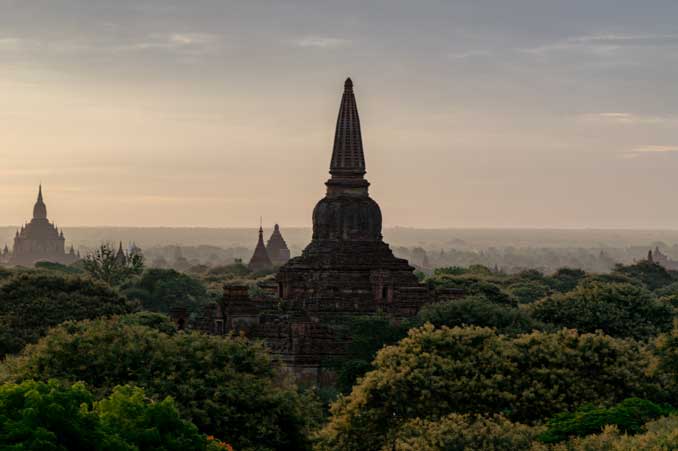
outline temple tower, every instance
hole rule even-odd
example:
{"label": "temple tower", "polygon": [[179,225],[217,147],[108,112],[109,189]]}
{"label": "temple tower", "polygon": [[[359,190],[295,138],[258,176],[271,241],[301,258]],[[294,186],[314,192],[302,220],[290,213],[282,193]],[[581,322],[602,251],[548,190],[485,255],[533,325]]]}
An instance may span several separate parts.
{"label": "temple tower", "polygon": [[65,239],[63,233],[54,224],[50,223],[47,217],[47,210],[40,185],[36,202],[33,208],[33,219],[16,232],[11,260],[11,264],[28,266],[40,261],[47,261],[68,264],[78,259],[65,252]]}
{"label": "temple tower", "polygon": [[256,246],[253,254],[248,265],[248,269],[253,272],[264,271],[269,270],[273,268],[273,263],[272,263],[265,246],[263,236],[263,229],[260,224],[258,242]]}
{"label": "temple tower", "polygon": [[351,78],[345,81],[337,122],[330,166],[330,178],[326,183],[326,196],[318,202],[313,211],[313,234],[311,243],[305,248],[301,256],[291,260],[279,270],[277,277],[280,297],[284,300],[302,302],[306,310],[315,310],[319,313],[369,313],[378,309],[391,311],[398,315],[410,316],[427,300],[427,290],[419,284],[411,266],[403,259],[396,258],[382,238],[382,215],[379,205],[368,195],[369,182],[365,179],[366,169],[360,121]]}
{"label": "temple tower", "polygon": [[290,251],[280,231],[279,225],[275,223],[274,229],[266,245],[267,252],[274,266],[280,266],[286,263],[290,258]]}

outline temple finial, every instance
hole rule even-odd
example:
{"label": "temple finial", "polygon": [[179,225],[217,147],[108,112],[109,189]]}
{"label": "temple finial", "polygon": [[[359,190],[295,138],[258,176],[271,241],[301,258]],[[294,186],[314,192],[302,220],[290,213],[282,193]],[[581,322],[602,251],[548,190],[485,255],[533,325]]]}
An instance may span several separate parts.
{"label": "temple finial", "polygon": [[353,87],[353,83],[350,77],[348,77],[345,81],[344,85],[345,91],[352,91]]}

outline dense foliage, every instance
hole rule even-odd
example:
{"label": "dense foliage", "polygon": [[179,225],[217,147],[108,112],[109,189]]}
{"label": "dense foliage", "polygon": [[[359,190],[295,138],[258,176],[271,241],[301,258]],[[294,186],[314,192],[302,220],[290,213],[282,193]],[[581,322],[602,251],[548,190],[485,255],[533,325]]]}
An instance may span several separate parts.
{"label": "dense foliage", "polygon": [[47,383],[28,381],[18,384],[7,384],[0,386],[0,449],[58,451],[81,450],[106,451],[206,451],[207,439],[199,433],[194,425],[181,419],[173,401],[169,398],[155,403],[146,398],[142,389],[128,386],[117,386],[108,398],[96,402],[93,395],[81,383],[66,387],[54,381]]}
{"label": "dense foliage", "polygon": [[193,422],[204,433],[231,440],[237,450],[309,449],[308,431],[315,412],[313,402],[277,380],[272,364],[262,345],[242,338],[228,338],[182,333],[171,335],[143,326],[126,324],[118,318],[103,320],[69,322],[51,330],[40,342],[27,348],[23,356],[9,359],[6,365],[14,381],[59,379],[71,382],[83,381],[89,385],[97,396],[106,396],[118,385],[130,383],[141,386],[151,398],[159,400],[171,395],[184,418]]}
{"label": "dense foliage", "polygon": [[198,280],[186,274],[178,272],[172,269],[164,269],[152,268],[144,271],[139,279],[125,286],[123,292],[128,298],[139,301],[144,309],[157,312],[166,313],[176,307],[185,308],[189,311],[194,311],[208,302],[209,297],[205,286]]}
{"label": "dense foliage", "polygon": [[32,343],[45,334],[48,328],[69,320],[93,319],[99,317],[129,312],[131,308],[127,301],[106,285],[82,277],[66,276],[54,273],[39,271],[17,272],[0,286],[0,358],[7,354],[19,352],[27,343]]}
{"label": "dense foliage", "polygon": [[590,402],[609,405],[631,396],[656,396],[660,389],[656,382],[646,378],[645,371],[649,363],[649,356],[634,342],[614,339],[603,335],[581,334],[571,330],[550,334],[537,332],[512,339],[485,328],[434,328],[428,325],[410,332],[398,345],[384,348],[375,359],[375,370],[367,373],[349,396],[340,398],[332,407],[332,418],[321,434],[323,446],[338,449],[367,450],[380,449],[392,440],[401,424],[414,419],[434,419],[453,413],[504,413],[512,421],[533,422]]}
{"label": "dense foliage", "polygon": [[606,284],[598,282],[581,284],[570,292],[563,294],[556,294],[534,304],[532,308],[532,314],[536,319],[561,327],[574,328],[581,332],[593,332],[600,330],[609,335],[617,337],[629,337],[637,339],[648,339],[671,329],[673,309],[668,303],[660,302],[648,291],[638,286],[627,284]]}
{"label": "dense foliage", "polygon": [[602,432],[606,425],[615,425],[622,432],[632,434],[642,433],[645,422],[666,416],[673,412],[672,408],[654,403],[650,401],[636,398],[629,398],[611,407],[596,407],[590,404],[583,405],[574,412],[566,412],[556,415],[547,422],[547,430],[539,437],[542,442],[549,443],[561,442],[573,436],[581,437]]}
{"label": "dense foliage", "polygon": [[134,254],[127,256],[123,256],[118,252],[109,244],[102,244],[92,253],[86,256],[82,263],[85,271],[93,278],[104,282],[112,286],[116,286],[121,284],[142,273],[144,266],[144,260],[142,255],[138,254]]}
{"label": "dense foliage", "polygon": [[474,296],[458,300],[454,300],[433,304],[423,307],[417,316],[416,323],[422,325],[426,323],[430,323],[437,327],[444,326],[452,327],[457,326],[473,325],[494,328],[501,333],[512,335],[529,332],[543,328],[543,324],[531,317],[525,310],[492,302],[481,296]]}

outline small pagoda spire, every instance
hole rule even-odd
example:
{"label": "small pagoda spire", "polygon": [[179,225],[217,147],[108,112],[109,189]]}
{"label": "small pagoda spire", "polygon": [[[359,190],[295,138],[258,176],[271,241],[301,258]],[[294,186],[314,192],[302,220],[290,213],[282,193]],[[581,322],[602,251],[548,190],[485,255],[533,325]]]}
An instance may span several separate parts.
{"label": "small pagoda spire", "polygon": [[271,269],[274,266],[268,254],[266,247],[264,243],[263,234],[262,219],[260,219],[260,224],[258,240],[256,247],[248,266],[249,270],[254,272],[258,271]]}

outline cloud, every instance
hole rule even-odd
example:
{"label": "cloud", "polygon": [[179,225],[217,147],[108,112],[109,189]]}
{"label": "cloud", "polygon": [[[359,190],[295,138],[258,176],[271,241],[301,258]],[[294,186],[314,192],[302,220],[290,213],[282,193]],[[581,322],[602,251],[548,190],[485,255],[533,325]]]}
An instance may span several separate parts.
{"label": "cloud", "polygon": [[621,156],[624,159],[634,159],[639,157],[643,155],[656,154],[665,154],[678,153],[678,145],[673,146],[667,145],[645,145],[636,147],[629,151],[624,152]]}
{"label": "cloud", "polygon": [[543,56],[553,52],[570,51],[577,51],[590,53],[598,55],[607,55],[612,54],[621,49],[629,48],[678,46],[678,34],[595,34],[574,36],[550,43],[538,46],[527,48],[521,48],[517,50],[525,53]]}
{"label": "cloud", "polygon": [[294,41],[294,45],[305,48],[322,48],[329,49],[350,46],[353,41],[345,39],[331,37],[313,36],[307,36]]}
{"label": "cloud", "polygon": [[449,59],[460,60],[480,56],[486,56],[490,54],[490,52],[486,50],[473,50],[469,51],[456,53],[450,53],[447,55]]}
{"label": "cloud", "polygon": [[28,42],[23,39],[15,37],[0,37],[0,51],[16,51],[23,50],[27,46]]}
{"label": "cloud", "polygon": [[118,51],[134,51],[157,50],[173,51],[190,54],[198,54],[207,53],[215,50],[219,47],[222,40],[220,35],[209,33],[193,32],[187,33],[150,34],[146,40],[123,46],[117,48]]}
{"label": "cloud", "polygon": [[577,116],[578,118],[586,122],[593,123],[627,125],[652,124],[663,124],[678,123],[678,118],[667,116],[649,116],[626,112],[604,112],[600,113],[588,113]]}

